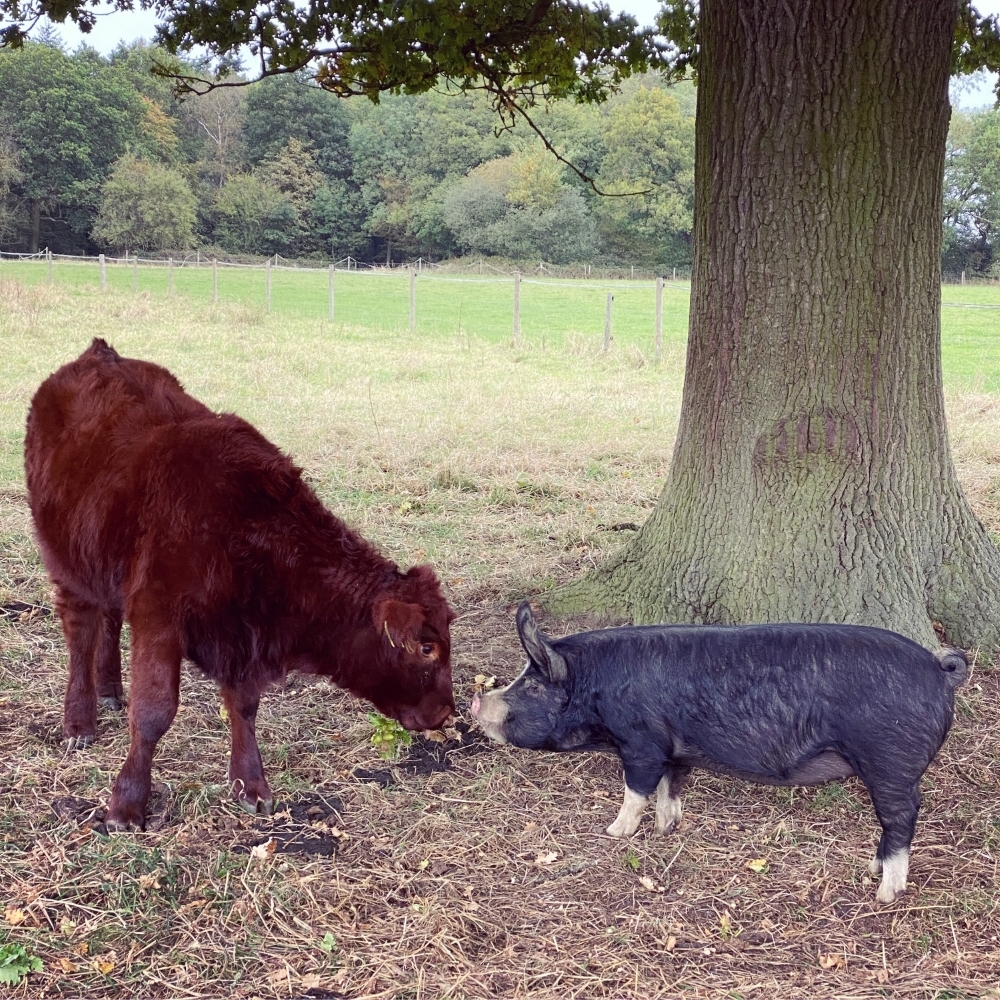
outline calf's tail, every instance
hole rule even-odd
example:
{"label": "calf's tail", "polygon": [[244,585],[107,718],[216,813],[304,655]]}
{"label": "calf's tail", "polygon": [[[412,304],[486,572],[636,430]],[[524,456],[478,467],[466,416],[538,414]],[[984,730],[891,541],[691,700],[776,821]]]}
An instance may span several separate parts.
{"label": "calf's tail", "polygon": [[953,688],[959,686],[965,679],[967,672],[967,659],[965,654],[962,650],[952,647],[943,647],[935,653],[941,668],[945,673],[945,681],[948,686]]}

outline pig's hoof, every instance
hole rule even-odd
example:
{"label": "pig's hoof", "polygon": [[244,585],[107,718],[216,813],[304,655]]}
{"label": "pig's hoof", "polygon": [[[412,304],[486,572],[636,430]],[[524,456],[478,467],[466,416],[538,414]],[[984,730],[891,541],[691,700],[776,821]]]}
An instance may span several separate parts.
{"label": "pig's hoof", "polygon": [[682,804],[680,798],[669,798],[664,802],[657,801],[655,816],[655,830],[662,835],[669,835],[678,825],[682,817]]}
{"label": "pig's hoof", "polygon": [[887,884],[884,878],[877,891],[877,900],[882,903],[888,904],[894,902],[906,892],[905,886],[902,888],[896,888]]}
{"label": "pig's hoof", "polygon": [[868,872],[873,876],[879,876],[882,872],[883,866],[882,859],[876,855],[869,862],[867,868]]}
{"label": "pig's hoof", "polygon": [[616,838],[625,838],[630,836],[635,833],[639,824],[637,819],[633,822],[624,820],[619,817],[606,830],[607,834]]}
{"label": "pig's hoof", "polygon": [[93,743],[95,738],[95,734],[81,734],[66,738],[64,742],[66,752],[69,753],[76,751],[85,749]]}
{"label": "pig's hoof", "polygon": [[114,712],[119,712],[123,710],[124,706],[123,700],[115,696],[103,696],[99,698],[99,706]]}

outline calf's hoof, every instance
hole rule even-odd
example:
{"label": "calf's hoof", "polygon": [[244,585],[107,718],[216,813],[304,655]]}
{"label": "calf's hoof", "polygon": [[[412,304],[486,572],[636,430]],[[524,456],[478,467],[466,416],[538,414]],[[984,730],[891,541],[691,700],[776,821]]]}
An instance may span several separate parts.
{"label": "calf's hoof", "polygon": [[145,816],[134,811],[109,808],[105,821],[106,827],[109,833],[115,833],[137,831],[143,831],[145,827]]}
{"label": "calf's hoof", "polygon": [[241,797],[236,800],[241,808],[250,815],[260,815],[269,816],[273,815],[274,809],[274,802],[272,798],[255,800],[245,797]]}
{"label": "calf's hoof", "polygon": [[124,699],[117,696],[109,695],[99,697],[99,706],[114,712],[119,712],[123,710],[124,706]]}
{"label": "calf's hoof", "polygon": [[85,749],[95,742],[95,734],[81,734],[67,737],[64,741],[65,749],[67,753],[73,752]]}

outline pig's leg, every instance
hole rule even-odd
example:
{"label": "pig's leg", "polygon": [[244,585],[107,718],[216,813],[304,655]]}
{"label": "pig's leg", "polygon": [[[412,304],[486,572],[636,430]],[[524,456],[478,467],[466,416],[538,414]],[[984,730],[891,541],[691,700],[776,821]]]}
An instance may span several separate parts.
{"label": "pig's leg", "polygon": [[615,820],[607,829],[607,833],[614,837],[629,837],[636,831],[649,798],[656,789],[665,769],[665,760],[650,753],[651,747],[643,746],[638,748],[623,747],[620,751],[624,766],[625,786],[623,803]]}
{"label": "pig's leg", "polygon": [[882,876],[876,899],[884,903],[891,903],[906,890],[910,846],[914,832],[921,800],[918,781],[908,788],[887,787],[881,783],[867,785],[883,832],[874,858],[869,865],[869,870],[873,875],[881,872]]}
{"label": "pig's leg", "polygon": [[680,821],[682,816],[682,805],[680,794],[687,777],[691,772],[691,767],[673,767],[666,772],[659,782],[657,789],[657,796],[655,814],[655,826],[658,833],[666,835],[673,831]]}
{"label": "pig's leg", "polygon": [[269,816],[273,811],[273,796],[265,776],[261,757],[255,735],[255,725],[259,702],[259,693],[254,687],[249,689],[222,686],[222,694],[229,716],[231,731],[231,756],[229,774],[232,796],[245,811],[252,813],[260,812]]}

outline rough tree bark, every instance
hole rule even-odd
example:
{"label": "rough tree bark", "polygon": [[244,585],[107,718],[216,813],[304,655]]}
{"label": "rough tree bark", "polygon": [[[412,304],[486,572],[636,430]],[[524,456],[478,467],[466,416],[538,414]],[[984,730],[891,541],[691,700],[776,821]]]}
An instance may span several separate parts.
{"label": "rough tree bark", "polygon": [[941,179],[949,114],[948,83],[957,1],[927,0],[702,0],[697,124],[695,244],[688,354],[682,410],[671,470],[657,507],[632,544],[599,570],[550,596],[549,607],[558,613],[598,607],[640,622],[848,621],[891,628],[930,646],[937,644],[931,622],[941,622],[951,643],[995,653],[1000,642],[1000,554],[968,507],[955,477],[947,440],[940,359]]}

